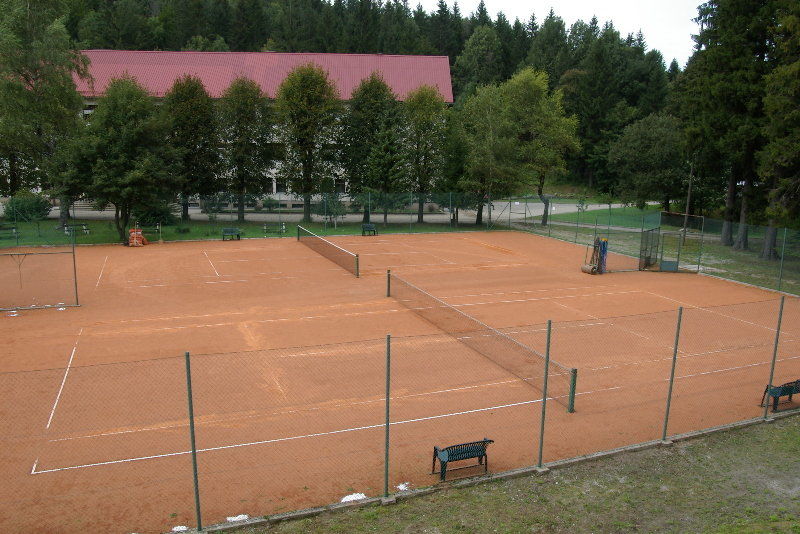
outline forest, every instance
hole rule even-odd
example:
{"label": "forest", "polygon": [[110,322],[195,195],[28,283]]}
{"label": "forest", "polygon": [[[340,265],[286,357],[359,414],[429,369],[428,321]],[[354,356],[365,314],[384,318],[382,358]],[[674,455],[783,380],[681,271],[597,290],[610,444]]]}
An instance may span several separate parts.
{"label": "forest", "polygon": [[[695,50],[684,68],[648,48],[645,35],[621,35],[612,24],[590,16],[569,26],[554,12],[511,22],[501,13],[492,20],[483,2],[469,15],[441,0],[433,13],[403,2],[366,0],[4,0],[0,16],[0,196],[40,190],[67,203],[83,197],[116,208],[121,229],[136,207],[187,200],[190,196],[225,189],[241,195],[259,193],[267,174],[274,173],[305,203],[305,217],[310,217],[310,197],[346,181],[351,194],[412,190],[421,197],[440,191],[469,191],[480,222],[484,197],[533,193],[545,201],[552,188],[564,183],[596,197],[638,205],[657,201],[663,208],[723,218],[722,244],[747,249],[747,224],[798,227],[800,207],[800,3],[789,0],[714,0],[698,5]],[[181,78],[160,105],[130,77],[116,81],[87,120],[81,117],[82,102],[71,79],[89,72],[80,50],[95,48],[160,50],[328,52],[447,55],[451,65],[455,103],[447,106],[435,90],[423,87],[400,103],[378,75],[364,81],[349,102],[342,102],[324,72],[310,64],[289,75],[274,101],[265,98],[251,81],[237,80],[220,100],[213,101],[196,78]]]}

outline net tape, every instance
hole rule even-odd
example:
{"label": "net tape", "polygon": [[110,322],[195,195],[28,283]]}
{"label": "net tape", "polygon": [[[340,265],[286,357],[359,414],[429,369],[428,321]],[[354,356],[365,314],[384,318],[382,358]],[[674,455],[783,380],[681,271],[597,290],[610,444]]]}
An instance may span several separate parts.
{"label": "net tape", "polygon": [[[545,369],[545,356],[505,334],[468,315],[449,304],[389,272],[389,281],[390,295],[407,308],[481,355],[541,392]],[[548,397],[567,407],[568,411],[573,412],[577,371],[551,359],[549,363],[548,382]]]}
{"label": "net tape", "polygon": [[358,254],[352,253],[317,235],[298,224],[297,229],[297,239],[302,243],[322,256],[328,259],[358,277],[359,277],[359,259]]}

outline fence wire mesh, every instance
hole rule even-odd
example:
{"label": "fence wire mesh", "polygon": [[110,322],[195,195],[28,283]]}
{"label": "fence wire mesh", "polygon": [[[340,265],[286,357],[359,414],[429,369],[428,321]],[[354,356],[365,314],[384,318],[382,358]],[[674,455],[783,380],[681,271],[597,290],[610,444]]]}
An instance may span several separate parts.
{"label": "fence wire mesh", "polygon": [[[557,391],[549,390],[543,441],[540,437],[543,387],[491,361],[457,335],[438,334],[335,344],[191,356],[195,432],[203,524],[217,523],[240,514],[257,516],[328,504],[344,498],[380,497],[386,484],[390,493],[437,483],[440,463],[433,461],[433,448],[490,438],[495,441],[487,448],[490,473],[537,465],[540,447],[546,463],[763,417],[762,394],[769,381],[772,358],[776,353],[773,386],[800,378],[800,298],[785,299],[777,352],[775,343],[780,303],[778,299],[700,308],[684,307],[676,349],[678,310],[552,323],[550,353],[552,359],[581,368],[574,414],[552,403]],[[0,444],[6,461],[0,463],[10,484],[2,497],[36,514],[36,530],[57,530],[59,518],[47,513],[51,500],[30,504],[29,494],[58,493],[58,500],[90,507],[105,500],[123,503],[114,517],[114,529],[153,533],[195,523],[185,359],[178,357],[52,370],[0,374]],[[536,324],[501,329],[497,332],[543,355],[547,352],[547,325]],[[473,462],[460,472],[448,467],[447,479],[482,474],[485,468]],[[149,502],[151,522],[139,525],[134,507]],[[390,410],[386,419],[387,347],[391,355]],[[800,397],[780,399],[779,410],[796,410]],[[665,417],[674,354],[675,369],[669,419]],[[383,446],[388,424],[389,448]]]}

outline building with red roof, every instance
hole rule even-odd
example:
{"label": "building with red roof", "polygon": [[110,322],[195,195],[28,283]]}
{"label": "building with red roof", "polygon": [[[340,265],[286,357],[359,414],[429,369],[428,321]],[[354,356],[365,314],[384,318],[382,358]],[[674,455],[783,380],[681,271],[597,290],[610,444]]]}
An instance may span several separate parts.
{"label": "building with red roof", "polygon": [[110,81],[127,73],[132,76],[154,96],[163,97],[179,77],[188,74],[201,79],[212,98],[219,98],[236,77],[246,77],[258,83],[267,97],[274,98],[280,84],[291,71],[301,65],[313,63],[325,70],[337,88],[342,99],[347,101],[358,84],[373,72],[379,72],[400,101],[404,100],[410,92],[424,85],[436,87],[446,102],[453,103],[453,95],[448,57],[444,56],[422,56],[367,54],[257,52],[136,51],[115,50],[84,50],[83,54],[90,60],[89,72],[91,80],[76,79],[77,89],[91,107],[97,97],[102,96]]}

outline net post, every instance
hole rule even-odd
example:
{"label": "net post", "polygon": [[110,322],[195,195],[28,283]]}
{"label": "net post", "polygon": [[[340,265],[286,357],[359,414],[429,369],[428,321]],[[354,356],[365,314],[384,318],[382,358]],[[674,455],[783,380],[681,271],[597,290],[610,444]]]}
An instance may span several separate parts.
{"label": "net post", "polygon": [[300,241],[300,230],[301,226],[299,224],[296,226],[297,236],[297,241]]}
{"label": "net post", "polygon": [[577,375],[578,371],[575,367],[570,370],[570,385],[568,403],[568,413],[575,413],[575,400],[577,381]]}
{"label": "net post", "polygon": [[387,298],[392,296],[391,295],[391,270],[387,270],[387,289],[386,294]]}
{"label": "net post", "polygon": [[389,463],[390,441],[390,402],[391,380],[391,335],[387,333],[386,340],[386,372],[385,395],[385,432],[384,455],[384,486],[383,491],[384,497],[388,497],[389,493]]}
{"label": "net post", "polygon": [[203,530],[202,526],[200,502],[196,447],[193,407],[192,384],[191,373],[190,354],[187,350],[185,353],[185,360],[187,391],[188,403],[188,412],[190,436],[191,452],[193,472],[193,476],[195,507],[197,528],[198,532]]}
{"label": "net post", "polygon": [[543,451],[546,415],[546,408],[549,368],[550,353],[551,337],[551,326],[552,320],[547,320],[546,338],[545,359],[543,385],[543,389],[540,425],[539,441],[538,460],[537,467],[541,469],[543,466]]}
{"label": "net post", "polygon": [[[774,378],[774,373],[777,356],[782,319],[784,307],[785,296],[783,294],[780,300],[778,317],[773,348],[773,353],[771,361],[769,379],[765,393],[766,393],[771,386]],[[763,417],[765,421],[768,420],[769,396],[765,394],[764,397],[764,412]]]}
{"label": "net post", "polygon": [[359,277],[359,255],[357,254],[355,254],[355,275],[358,279]]}
{"label": "net post", "polygon": [[669,418],[675,373],[680,334],[682,319],[683,307],[679,307],[676,328],[675,338],[668,390],[662,436],[662,441],[667,441],[668,422]]}

